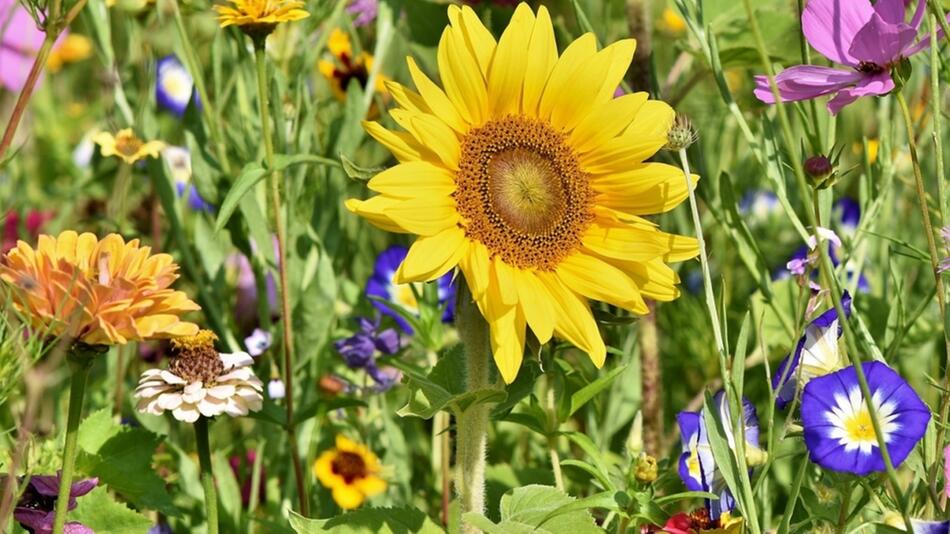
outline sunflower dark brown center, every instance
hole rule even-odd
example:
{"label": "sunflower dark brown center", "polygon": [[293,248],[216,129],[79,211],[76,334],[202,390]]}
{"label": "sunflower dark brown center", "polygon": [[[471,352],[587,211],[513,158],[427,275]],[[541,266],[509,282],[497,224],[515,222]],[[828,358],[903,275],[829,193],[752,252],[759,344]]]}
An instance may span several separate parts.
{"label": "sunflower dark brown center", "polygon": [[560,261],[580,245],[582,234],[593,217],[590,209],[593,193],[588,183],[588,176],[581,170],[576,156],[562,134],[555,131],[546,122],[521,116],[509,116],[491,121],[467,134],[462,142],[455,200],[468,237],[484,244],[492,254],[500,256],[506,263],[521,268],[554,270]]}
{"label": "sunflower dark brown center", "polygon": [[368,474],[367,466],[362,456],[353,452],[345,451],[338,451],[331,463],[331,469],[333,473],[338,475],[343,478],[346,483],[349,484],[358,479],[365,478]]}

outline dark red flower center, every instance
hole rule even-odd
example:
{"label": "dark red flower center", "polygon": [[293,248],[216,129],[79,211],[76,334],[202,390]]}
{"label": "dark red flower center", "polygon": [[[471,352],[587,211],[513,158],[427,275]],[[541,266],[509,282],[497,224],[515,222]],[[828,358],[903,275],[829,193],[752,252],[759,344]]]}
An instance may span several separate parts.
{"label": "dark red flower center", "polygon": [[355,480],[367,477],[367,466],[362,456],[353,452],[343,451],[338,451],[331,463],[331,469],[333,473],[342,477],[347,484],[351,484]]}

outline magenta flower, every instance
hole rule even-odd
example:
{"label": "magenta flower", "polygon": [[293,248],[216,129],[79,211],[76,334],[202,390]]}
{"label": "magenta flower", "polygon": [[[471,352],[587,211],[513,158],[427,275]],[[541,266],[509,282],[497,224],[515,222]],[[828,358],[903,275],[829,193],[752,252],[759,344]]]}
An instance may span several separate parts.
{"label": "magenta flower", "polygon": [[[13,92],[21,91],[25,83],[37,53],[42,45],[45,38],[45,33],[39,29],[28,11],[19,5],[16,0],[0,0],[0,87]],[[57,46],[68,32],[64,31],[56,40]]]}
{"label": "magenta flower", "polygon": [[[836,94],[826,105],[833,115],[862,96],[886,95],[896,87],[890,70],[904,58],[911,56],[929,46],[929,37],[915,43],[927,0],[920,0],[909,24],[905,23],[905,9],[910,0],[878,0],[873,7],[869,0],[809,0],[802,14],[802,31],[812,47],[833,62],[851,69],[839,69],[815,65],[798,65],[784,70],[775,79],[783,102],[806,100],[832,94]],[[766,76],[756,76],[755,96],[765,103],[774,104],[775,99]]]}

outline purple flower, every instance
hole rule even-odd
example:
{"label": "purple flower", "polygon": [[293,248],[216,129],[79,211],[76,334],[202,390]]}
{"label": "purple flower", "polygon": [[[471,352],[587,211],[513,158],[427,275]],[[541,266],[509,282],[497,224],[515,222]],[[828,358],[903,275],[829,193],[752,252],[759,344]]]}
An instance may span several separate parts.
{"label": "purple flower", "polygon": [[378,11],[378,0],[352,0],[347,6],[346,11],[355,17],[353,22],[354,26],[358,27],[367,25],[371,23],[376,19]]}
{"label": "purple flower", "polygon": [[912,518],[911,521],[913,529],[913,534],[950,534],[950,521],[931,521]]}
{"label": "purple flower", "polygon": [[861,212],[861,208],[857,201],[848,197],[844,197],[835,201],[832,211],[838,227],[841,232],[845,234],[854,234],[860,222]]}
{"label": "purple flower", "polygon": [[[249,506],[252,487],[253,469],[257,454],[256,449],[251,448],[247,450],[244,455],[233,455],[228,458],[229,464],[234,475],[241,487],[241,495],[242,505],[246,510]],[[267,478],[264,465],[262,465],[258,489],[258,503],[266,502],[266,484]],[[165,534],[165,531],[159,531],[155,534]],[[171,528],[167,532],[172,533]]]}
{"label": "purple flower", "polygon": [[[899,61],[929,47],[929,37],[915,43],[927,0],[920,0],[910,23],[905,23],[905,0],[879,0],[872,6],[870,0],[809,0],[802,14],[802,31],[813,48],[835,63],[850,67],[846,70],[814,65],[797,65],[783,71],[774,79],[783,102],[813,99],[824,95],[837,94],[826,105],[833,115],[862,96],[886,95],[896,87],[890,71]],[[756,76],[755,96],[765,103],[774,104],[775,99],[766,76]]]}
{"label": "purple flower", "polygon": [[377,353],[389,355],[397,353],[401,347],[401,342],[398,331],[391,328],[378,332],[379,323],[371,321],[365,318],[358,318],[360,330],[349,337],[334,342],[334,347],[344,360],[347,366],[353,369],[364,369],[375,382],[383,389],[387,389],[398,381],[400,377],[387,370],[381,370],[377,367],[375,359]]}
{"label": "purple flower", "polygon": [[[802,398],[801,415],[805,441],[812,461],[826,469],[863,476],[873,472],[883,472],[885,467],[865,399],[859,387],[855,368],[850,366],[837,372],[811,379],[805,386]],[[930,419],[930,409],[901,377],[884,363],[873,361],[862,365],[888,451],[895,468],[899,466],[923,437]]]}
{"label": "purple flower", "polygon": [[187,196],[187,206],[194,211],[214,212],[214,207],[202,198],[192,182],[192,168],[190,151],[185,147],[168,145],[161,150],[162,157],[168,167],[179,198]]}
{"label": "purple flower", "polygon": [[[804,335],[799,339],[794,352],[786,357],[779,365],[772,380],[772,388],[777,391],[776,406],[782,410],[794,397],[800,377],[803,384],[814,377],[824,375],[841,367],[838,349],[838,340],[842,333],[836,309],[831,308],[820,315],[805,328]],[[842,304],[846,317],[850,317],[852,298],[846,291],[842,297]]]}
{"label": "purple flower", "polygon": [[[0,0],[0,86],[12,92],[18,92],[23,89],[37,53],[41,47],[45,38],[45,33],[38,28],[36,22],[27,10],[22,7],[16,0]],[[65,31],[57,39],[54,47],[59,45],[69,32]]]}
{"label": "purple flower", "polygon": [[170,526],[166,523],[159,523],[154,525],[148,530],[146,534],[174,534],[174,532]]}
{"label": "purple flower", "polygon": [[[373,305],[384,314],[392,317],[406,333],[413,333],[412,327],[396,309],[412,315],[419,315],[419,306],[411,284],[397,284],[394,279],[400,264],[405,260],[408,250],[405,246],[395,245],[388,248],[377,257],[373,274],[366,283],[366,295],[380,298],[388,302],[372,301]],[[452,281],[452,273],[448,272],[437,280],[439,303],[444,306],[442,322],[452,322],[454,315],[455,290]]]}
{"label": "purple flower", "polygon": [[[941,228],[940,232],[941,238],[944,242],[945,250],[950,251],[950,225]],[[938,272],[942,273],[946,271],[950,270],[950,257],[945,257],[940,263],[938,268]]]}
{"label": "purple flower", "polygon": [[[735,505],[735,501],[715,463],[703,412],[689,412],[683,411],[677,415],[683,450],[679,460],[679,475],[689,491],[700,491],[711,492],[719,495],[719,500],[707,500],[706,505],[711,518],[715,520],[722,514],[731,511]],[[743,397],[743,422],[747,453],[758,449],[759,433],[759,422],[754,405]],[[722,390],[713,397],[713,406],[719,407],[717,416],[723,425],[730,448],[735,448],[729,404]]]}
{"label": "purple flower", "polygon": [[272,345],[272,334],[269,332],[256,327],[251,335],[245,338],[245,345],[249,354],[254,357],[260,356],[262,354]]}
{"label": "purple flower", "polygon": [[[14,518],[24,528],[36,534],[46,534],[51,533],[55,517],[55,510],[61,477],[57,475],[35,475],[30,478],[28,485],[16,506],[14,512]],[[98,484],[98,478],[79,480],[71,485],[68,506],[70,511],[76,508],[77,504],[76,499],[92,491]],[[73,534],[94,534],[93,530],[77,522],[69,522],[66,526],[65,532]]]}
{"label": "purple flower", "polygon": [[194,80],[175,55],[164,56],[157,64],[156,86],[155,93],[158,104],[179,117],[183,116],[190,101],[194,98],[196,107],[200,107],[200,103],[194,89]]}

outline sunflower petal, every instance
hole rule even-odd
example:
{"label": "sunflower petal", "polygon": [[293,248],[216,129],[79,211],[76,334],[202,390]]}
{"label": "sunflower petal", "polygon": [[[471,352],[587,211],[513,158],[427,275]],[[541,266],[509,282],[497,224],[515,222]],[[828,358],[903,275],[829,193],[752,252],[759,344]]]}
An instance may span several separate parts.
{"label": "sunflower petal", "polygon": [[555,327],[555,331],[557,335],[567,340],[588,354],[595,366],[599,367],[603,366],[606,356],[606,348],[589,307],[586,301],[563,285],[556,276],[549,273],[538,273],[539,278],[550,294],[557,320]]}
{"label": "sunflower petal", "polygon": [[398,284],[403,284],[411,282],[426,282],[439,278],[458,264],[460,259],[467,251],[467,241],[464,233],[460,228],[453,226],[435,235],[417,239],[410,248],[405,259],[396,272],[394,280]]}
{"label": "sunflower petal", "polygon": [[537,114],[538,106],[543,90],[558,59],[557,47],[549,13],[544,6],[540,5],[527,49],[523,52],[526,56],[527,62],[522,94],[522,111],[527,116],[533,116]]}
{"label": "sunflower petal", "polygon": [[518,114],[522,88],[529,57],[526,53],[535,21],[533,13],[527,4],[521,3],[516,9],[496,48],[495,55],[490,67],[488,79],[488,89],[489,105],[495,116],[503,116],[509,113]]}
{"label": "sunflower petal", "polygon": [[649,311],[634,281],[621,270],[607,262],[590,255],[579,252],[567,257],[558,265],[557,274],[567,287],[579,294],[591,299],[609,303],[642,315]]}

